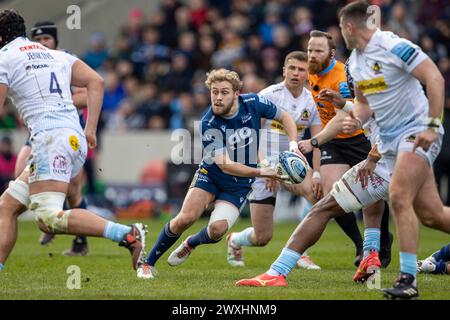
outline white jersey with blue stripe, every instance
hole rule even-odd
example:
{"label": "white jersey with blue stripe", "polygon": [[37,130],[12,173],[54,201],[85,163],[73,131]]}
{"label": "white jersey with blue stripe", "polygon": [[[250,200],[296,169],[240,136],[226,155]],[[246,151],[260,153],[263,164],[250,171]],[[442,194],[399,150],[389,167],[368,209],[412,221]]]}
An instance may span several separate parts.
{"label": "white jersey with blue stripe", "polygon": [[374,113],[377,124],[380,128],[380,136],[381,140],[389,143],[407,128],[427,126],[429,104],[420,82],[410,73],[428,57],[419,47],[408,40],[399,37],[391,32],[376,30],[363,51],[354,49],[349,59],[349,70],[356,86],[366,98],[371,109]]}
{"label": "white jersey with blue stripe", "polygon": [[77,110],[72,101],[71,87],[72,65],[79,59],[66,52],[49,49],[38,43],[33,42],[24,37],[19,37],[4,46],[0,51],[0,83],[5,84],[9,89],[10,96],[24,120],[32,136],[40,131],[58,128],[70,128],[82,133]]}

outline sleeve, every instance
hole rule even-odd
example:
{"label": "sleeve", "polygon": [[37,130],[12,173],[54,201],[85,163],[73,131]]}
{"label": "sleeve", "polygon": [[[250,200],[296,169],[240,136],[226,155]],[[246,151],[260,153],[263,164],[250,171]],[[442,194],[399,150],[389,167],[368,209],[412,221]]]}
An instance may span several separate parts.
{"label": "sleeve", "polygon": [[271,119],[279,119],[281,115],[281,110],[275,106],[275,105],[262,95],[261,94],[257,94],[257,102],[256,104],[259,112],[262,118]]}
{"label": "sleeve", "polygon": [[310,110],[311,114],[310,121],[309,126],[318,125],[322,126],[322,124],[317,108],[314,100],[311,95],[311,97],[308,100],[307,105],[308,103],[307,108]]}
{"label": "sleeve", "polygon": [[7,61],[6,57],[2,56],[0,58],[0,84],[3,84],[9,86],[10,84],[9,79],[9,75],[8,64],[5,62]]}
{"label": "sleeve", "polygon": [[422,62],[428,57],[421,49],[420,47],[414,44],[410,41],[405,39],[396,37],[391,39],[390,45],[388,50],[388,54],[391,58],[390,60],[398,67],[402,69],[408,73],[411,73],[417,65],[418,65]]}
{"label": "sleeve", "polygon": [[348,81],[347,76],[345,69],[345,65],[344,68],[343,72],[340,72],[339,76],[338,76],[337,91],[344,99],[351,99],[353,98],[351,93]]}
{"label": "sleeve", "polygon": [[212,125],[208,122],[201,122],[201,133],[202,143],[204,151],[205,156],[209,158],[213,158],[217,155],[226,153],[227,151],[224,138],[222,131]]}
{"label": "sleeve", "polygon": [[66,51],[64,51],[64,56],[65,54],[66,59],[69,63],[70,67],[72,67],[75,62],[79,60],[79,58],[72,54]]}

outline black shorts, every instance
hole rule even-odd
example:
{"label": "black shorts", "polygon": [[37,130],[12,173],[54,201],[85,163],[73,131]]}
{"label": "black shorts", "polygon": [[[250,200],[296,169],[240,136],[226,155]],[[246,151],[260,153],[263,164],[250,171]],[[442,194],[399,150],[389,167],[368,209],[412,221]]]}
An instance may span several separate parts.
{"label": "black shorts", "polygon": [[321,155],[320,165],[333,164],[347,164],[351,167],[366,159],[367,156],[371,149],[371,145],[369,141],[364,134],[361,134],[356,136],[348,138],[342,139],[334,139],[324,145],[320,146]]}

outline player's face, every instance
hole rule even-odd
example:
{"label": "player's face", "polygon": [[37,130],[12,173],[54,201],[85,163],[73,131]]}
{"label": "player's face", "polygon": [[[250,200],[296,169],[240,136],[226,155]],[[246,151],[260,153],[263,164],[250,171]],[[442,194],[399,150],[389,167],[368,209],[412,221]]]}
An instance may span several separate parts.
{"label": "player's face", "polygon": [[329,66],[332,57],[331,56],[330,49],[328,45],[328,40],[324,37],[311,37],[308,43],[308,71],[312,74],[316,74],[320,72]]}
{"label": "player's face", "polygon": [[343,19],[341,16],[339,26],[341,30],[341,33],[342,35],[347,48],[350,50],[354,49],[355,47],[355,41],[351,35],[352,27],[351,23],[343,21]]}
{"label": "player's face", "polygon": [[222,115],[227,115],[230,111],[235,101],[239,95],[239,91],[234,91],[230,82],[226,81],[222,81],[218,82],[211,83],[211,92],[210,90],[211,98],[212,110],[214,114],[219,116]]}
{"label": "player's face", "polygon": [[307,77],[308,66],[307,62],[296,60],[298,59],[289,59],[286,64],[283,68],[283,76],[287,85],[290,87],[304,87]]}
{"label": "player's face", "polygon": [[56,48],[56,42],[54,38],[52,36],[48,35],[40,35],[42,36],[37,36],[33,38],[33,41],[38,42],[47,48],[55,50]]}

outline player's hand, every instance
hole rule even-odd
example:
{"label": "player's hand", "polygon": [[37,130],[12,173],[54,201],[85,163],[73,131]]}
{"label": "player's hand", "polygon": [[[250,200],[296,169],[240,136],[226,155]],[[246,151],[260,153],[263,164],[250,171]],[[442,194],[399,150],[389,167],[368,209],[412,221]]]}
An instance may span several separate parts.
{"label": "player's hand", "polygon": [[422,132],[416,136],[414,143],[413,152],[417,149],[416,148],[420,147],[426,152],[429,148],[432,143],[437,140],[438,136],[439,135],[435,132],[430,130],[425,130],[427,131]]}
{"label": "player's hand", "polygon": [[300,157],[305,163],[309,163],[308,162],[306,158],[299,149],[298,143],[293,141],[290,142],[289,151],[292,152],[293,152],[300,156]]}
{"label": "player's hand", "polygon": [[311,185],[314,197],[318,200],[322,198],[323,194],[322,184],[321,183],[321,179],[318,177],[314,177],[313,176]]}
{"label": "player's hand", "polygon": [[86,139],[88,143],[88,147],[91,149],[95,148],[97,145],[96,131],[94,130],[90,130],[86,128],[84,131],[86,138]]}
{"label": "player's hand", "polygon": [[280,186],[280,182],[278,180],[270,179],[265,179],[265,188],[269,191],[273,193],[275,193],[279,190]]}
{"label": "player's hand", "polygon": [[330,89],[322,89],[317,96],[317,98],[321,100],[325,100],[331,103],[340,108],[342,108],[345,106],[346,100],[337,92]]}
{"label": "player's hand", "polygon": [[262,167],[264,168],[260,168],[260,174],[259,176],[261,177],[278,180],[279,181],[283,181],[282,177],[280,176],[274,168],[270,167]]}
{"label": "player's hand", "polygon": [[350,134],[359,129],[363,126],[362,125],[361,121],[357,118],[355,116],[353,112],[354,111],[349,111],[349,115],[344,118],[343,122],[342,131],[347,134]]}
{"label": "player's hand", "polygon": [[360,181],[361,183],[362,188],[365,189],[368,187],[370,177],[370,180],[373,180],[373,173],[376,167],[376,162],[369,160],[371,159],[367,159],[364,163],[359,169],[356,176],[355,181],[356,182]]}
{"label": "player's hand", "polygon": [[306,140],[303,140],[298,142],[298,147],[300,151],[304,154],[308,154],[308,153],[312,152],[313,148],[311,144],[311,143],[310,139]]}

